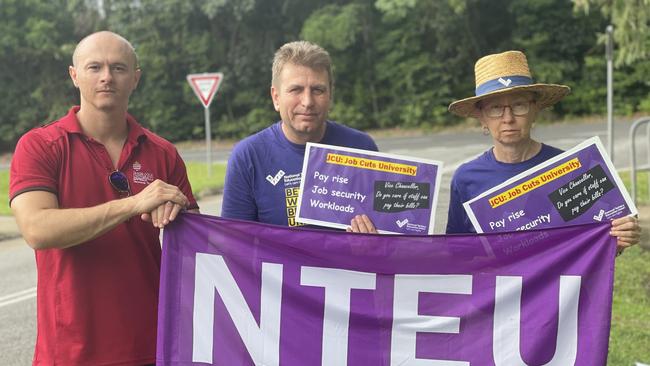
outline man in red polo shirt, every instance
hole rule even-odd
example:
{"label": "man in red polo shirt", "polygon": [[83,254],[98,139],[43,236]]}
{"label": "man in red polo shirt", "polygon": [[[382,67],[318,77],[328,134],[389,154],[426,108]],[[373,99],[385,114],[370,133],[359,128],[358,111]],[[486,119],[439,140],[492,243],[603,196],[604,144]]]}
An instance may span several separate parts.
{"label": "man in red polo shirt", "polygon": [[128,101],[140,78],[135,51],[127,40],[112,32],[99,32],[86,37],[77,45],[69,71],[73,83],[80,91],[80,106],[72,108],[66,116],[46,126],[34,129],[24,135],[18,143],[11,165],[10,204],[24,239],[35,251],[38,274],[37,299],[38,331],[33,365],[141,365],[155,363],[157,304],[161,250],[158,239],[159,229],[173,220],[181,210],[198,211],[182,160],[173,145],[140,126],[127,112]]}

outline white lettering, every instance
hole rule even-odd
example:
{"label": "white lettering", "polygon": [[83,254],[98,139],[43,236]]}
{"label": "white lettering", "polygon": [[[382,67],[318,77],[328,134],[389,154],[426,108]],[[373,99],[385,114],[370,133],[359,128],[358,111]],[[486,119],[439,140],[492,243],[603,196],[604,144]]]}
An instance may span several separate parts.
{"label": "white lettering", "polygon": [[494,229],[496,226],[496,228],[503,227],[501,228],[505,227],[505,219],[502,219],[497,221],[491,222],[493,221],[489,222],[490,229]]}
{"label": "white lettering", "polygon": [[[520,350],[520,319],[522,278],[518,276],[497,276],[496,281],[493,338],[493,355],[496,366],[502,365],[515,366],[526,366],[521,357]],[[581,282],[581,276],[560,276],[559,303],[559,311],[555,353],[552,359],[543,366],[572,365],[576,362],[577,348],[578,322],[578,306]]]}
{"label": "white lettering", "polygon": [[376,274],[338,269],[310,267],[301,267],[301,285],[308,286],[324,287],[325,291],[322,354],[322,365],[343,366],[347,365],[349,316],[351,289],[359,289],[374,290],[376,285]]}
{"label": "white lettering", "polygon": [[391,366],[470,366],[469,362],[463,361],[441,360],[426,360],[416,358],[416,336],[418,332],[445,333],[459,333],[460,323],[459,317],[432,316],[418,315],[418,298],[420,292],[455,294],[471,294],[472,288],[472,275],[395,275],[394,286],[393,311],[393,325],[391,341]]}
{"label": "white lettering", "polygon": [[[193,319],[192,362],[211,363],[220,361],[213,359],[213,349],[215,325],[215,293],[219,295],[254,364],[279,366],[283,268],[282,264],[262,263],[259,326],[222,255],[196,253]],[[390,358],[390,366],[469,366],[470,362],[461,360],[416,358],[416,337],[419,332],[459,334],[461,317],[419,315],[419,293],[430,293],[472,295],[472,274],[445,275],[427,275],[395,274],[393,284],[393,311]],[[301,266],[300,285],[324,288],[324,306],[321,365],[347,365],[349,342],[350,303],[353,289],[376,290],[376,274],[349,270]],[[495,366],[527,366],[520,353],[522,276],[496,276],[493,325],[493,357]],[[543,366],[574,365],[577,357],[578,327],[578,311],[581,282],[581,276],[560,276],[558,310],[558,322],[554,356]]]}
{"label": "white lettering", "polygon": [[329,177],[328,175],[322,174],[317,171],[315,171],[313,178],[321,181],[326,182],[328,181]]}
{"label": "white lettering", "polygon": [[197,253],[195,268],[195,287],[193,317],[193,362],[213,363],[214,301],[215,289],[219,294],[241,338],[255,365],[267,365],[272,366],[279,365],[282,280],[283,265],[263,262],[262,267],[260,318],[259,327],[222,256],[203,253]]}

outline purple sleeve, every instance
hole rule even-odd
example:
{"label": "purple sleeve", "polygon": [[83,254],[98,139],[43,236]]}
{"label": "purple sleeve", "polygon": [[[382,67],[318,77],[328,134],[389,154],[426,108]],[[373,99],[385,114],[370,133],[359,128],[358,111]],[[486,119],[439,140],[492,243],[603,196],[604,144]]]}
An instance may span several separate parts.
{"label": "purple sleeve", "polygon": [[228,162],[226,173],[222,205],[221,216],[227,218],[239,219],[253,221],[258,221],[257,206],[253,195],[254,189],[254,175],[251,159],[247,158],[246,152],[241,146],[235,148]]}
{"label": "purple sleeve", "polygon": [[463,198],[457,185],[457,178],[455,175],[452,179],[450,189],[450,197],[446,230],[446,234],[469,233],[474,233],[475,231],[467,215],[463,206]]}

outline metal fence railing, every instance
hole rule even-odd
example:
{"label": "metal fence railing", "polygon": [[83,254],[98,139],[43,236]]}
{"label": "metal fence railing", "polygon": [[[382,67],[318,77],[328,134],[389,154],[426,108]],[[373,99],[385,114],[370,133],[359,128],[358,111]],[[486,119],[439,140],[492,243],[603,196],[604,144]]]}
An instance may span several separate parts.
{"label": "metal fence railing", "polygon": [[[632,199],[636,206],[638,196],[637,193],[637,169],[646,170],[650,170],[650,117],[644,117],[636,120],[631,126],[629,131],[631,167],[631,193]],[[636,134],[638,129],[645,124],[646,126],[646,132],[645,139],[643,140],[648,156],[646,165],[642,168],[637,165],[636,154],[637,156],[636,145]],[[650,178],[649,183],[650,185]]]}

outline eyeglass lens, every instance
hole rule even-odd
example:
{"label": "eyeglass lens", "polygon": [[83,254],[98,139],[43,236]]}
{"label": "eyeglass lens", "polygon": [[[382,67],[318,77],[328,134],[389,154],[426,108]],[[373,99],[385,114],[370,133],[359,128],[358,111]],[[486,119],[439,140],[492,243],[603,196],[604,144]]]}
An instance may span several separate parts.
{"label": "eyeglass lens", "polygon": [[130,192],[128,179],[124,173],[116,170],[109,174],[109,181],[112,187],[119,192],[124,193],[124,192],[128,193]]}
{"label": "eyeglass lens", "polygon": [[510,108],[513,115],[517,116],[521,116],[525,115],[529,112],[530,102],[528,101],[523,101],[519,102],[516,102],[510,105],[493,105],[485,107],[486,115],[489,117],[495,118],[502,117],[505,112],[505,108],[508,107]]}

